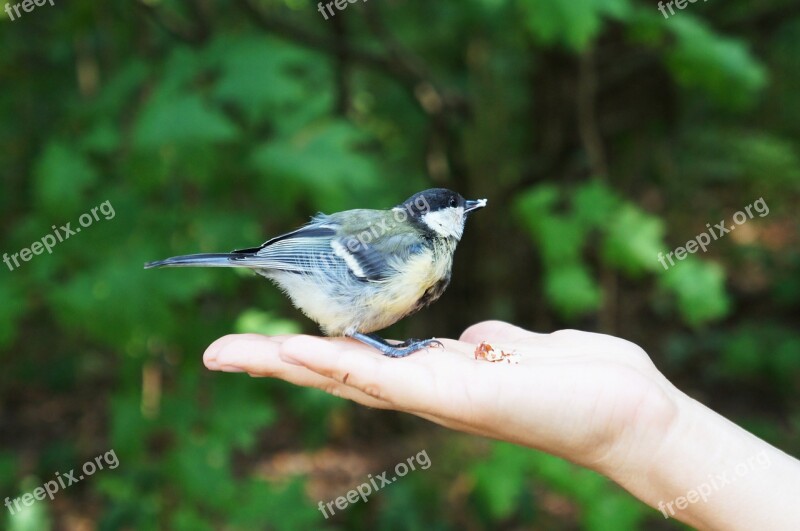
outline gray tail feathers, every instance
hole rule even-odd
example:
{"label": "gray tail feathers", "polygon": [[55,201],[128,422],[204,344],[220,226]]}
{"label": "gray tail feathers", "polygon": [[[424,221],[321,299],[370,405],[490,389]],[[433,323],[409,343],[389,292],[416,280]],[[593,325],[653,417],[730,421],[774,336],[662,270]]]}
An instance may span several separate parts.
{"label": "gray tail feathers", "polygon": [[146,269],[164,267],[252,267],[242,260],[248,255],[237,253],[211,253],[209,254],[198,254],[179,256],[169,258],[162,260],[147,263],[143,266]]}

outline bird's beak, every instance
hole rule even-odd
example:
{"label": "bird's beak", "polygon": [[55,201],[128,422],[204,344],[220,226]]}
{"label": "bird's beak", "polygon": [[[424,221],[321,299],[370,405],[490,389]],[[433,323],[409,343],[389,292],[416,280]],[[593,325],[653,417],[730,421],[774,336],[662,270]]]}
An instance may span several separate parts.
{"label": "bird's beak", "polygon": [[481,199],[477,200],[468,200],[464,203],[466,207],[464,212],[467,213],[477,210],[486,206],[487,204],[487,199]]}

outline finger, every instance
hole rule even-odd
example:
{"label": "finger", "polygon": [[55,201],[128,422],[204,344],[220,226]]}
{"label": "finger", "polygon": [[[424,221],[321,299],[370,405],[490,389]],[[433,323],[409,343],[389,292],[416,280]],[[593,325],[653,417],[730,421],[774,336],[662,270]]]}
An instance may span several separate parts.
{"label": "finger", "polygon": [[291,335],[266,336],[258,334],[229,334],[214,341],[206,350],[203,356],[203,360],[206,367],[211,370],[221,370],[220,365],[217,359],[220,352],[224,350],[232,343],[237,343],[243,340],[253,341],[258,344],[260,341],[264,340],[276,343],[282,342],[286,338]]}
{"label": "finger", "polygon": [[280,344],[291,336],[271,337],[254,334],[227,335],[210,346],[204,358],[207,366],[212,365],[217,366],[212,370],[221,370],[227,372],[246,372],[252,376],[280,378],[294,385],[317,388],[335,396],[355,401],[366,406],[384,409],[391,408],[390,404],[363,393],[342,383],[321,375],[302,366],[285,362],[278,355]]}
{"label": "finger", "polygon": [[284,341],[279,356],[286,362],[299,364],[317,373],[355,389],[370,397],[387,402],[399,410],[430,412],[435,405],[433,394],[436,388],[431,366],[464,362],[469,359],[462,354],[450,352],[437,348],[433,348],[418,352],[404,359],[393,359],[383,356],[372,348],[350,341],[338,339],[324,339],[307,336],[300,336]]}
{"label": "finger", "polygon": [[522,340],[541,335],[501,321],[486,321],[471,326],[465,330],[461,336],[460,340],[470,343],[477,344],[483,342],[502,342],[509,343]]}

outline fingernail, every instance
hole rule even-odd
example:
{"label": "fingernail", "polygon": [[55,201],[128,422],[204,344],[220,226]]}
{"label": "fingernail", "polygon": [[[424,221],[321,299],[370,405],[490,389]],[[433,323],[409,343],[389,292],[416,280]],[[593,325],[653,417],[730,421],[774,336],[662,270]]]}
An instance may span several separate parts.
{"label": "fingernail", "polygon": [[244,370],[238,367],[233,366],[229,365],[223,365],[218,368],[223,372],[230,373],[241,373],[245,372]]}
{"label": "fingernail", "polygon": [[204,361],[205,366],[210,370],[220,370],[220,366],[215,359],[209,359]]}

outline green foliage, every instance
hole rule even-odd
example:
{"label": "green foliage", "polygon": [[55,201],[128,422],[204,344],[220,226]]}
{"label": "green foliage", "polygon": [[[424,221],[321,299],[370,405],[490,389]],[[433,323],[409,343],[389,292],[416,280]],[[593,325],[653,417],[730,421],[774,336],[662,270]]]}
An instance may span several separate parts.
{"label": "green foliage", "polygon": [[544,291],[549,301],[565,316],[583,315],[598,310],[602,304],[603,293],[590,269],[592,262],[587,253],[593,248],[596,263],[609,266],[633,278],[639,278],[645,273],[660,275],[660,285],[670,294],[677,298],[677,306],[686,324],[697,325],[723,317],[729,312],[729,301],[725,291],[723,270],[718,265],[690,259],[678,263],[665,273],[658,260],[659,253],[665,248],[663,221],[621,198],[601,182],[595,181],[563,193],[553,185],[542,185],[523,194],[516,203],[516,210],[538,247],[545,268]]}
{"label": "green foliage", "polygon": [[152,100],[143,111],[134,133],[135,146],[141,149],[152,149],[174,145],[187,145],[197,146],[235,140],[237,131],[234,125],[225,116],[205,102],[200,96],[176,94],[174,95],[160,95]]}
{"label": "green foliage", "polygon": [[471,473],[476,483],[475,496],[486,505],[492,521],[504,521],[527,505],[537,483],[542,483],[582,506],[581,528],[591,531],[640,529],[644,519],[650,514],[650,510],[633,501],[620,489],[598,474],[578,467],[555,457],[505,443],[493,443],[491,455],[472,466]]}
{"label": "green foliage", "polygon": [[526,27],[537,40],[546,45],[562,44],[576,50],[584,50],[600,32],[605,17],[624,20],[631,14],[631,3],[627,0],[579,0],[572,2],[554,2],[546,0],[520,0],[520,6],[523,12]]}
{"label": "green foliage", "polygon": [[677,263],[665,272],[661,280],[661,285],[676,295],[678,307],[687,323],[693,325],[698,325],[727,315],[730,309],[730,301],[725,292],[725,278],[724,270],[717,264],[705,262],[690,256],[683,261]]}
{"label": "green foliage", "polygon": [[[1,92],[2,252],[12,255],[108,199],[116,213],[13,269],[0,264],[0,345],[2,349],[0,483],[7,495],[17,494],[105,449],[115,449],[121,465],[3,522],[8,529],[59,529],[76,513],[102,529],[461,529],[474,518],[473,528],[648,529],[647,518],[664,519],[597,475],[527,449],[494,443],[488,455],[480,454],[483,442],[451,437],[390,414],[360,408],[320,391],[237,374],[206,373],[201,354],[212,341],[228,333],[286,334],[319,332],[261,278],[224,270],[142,270],[143,262],[172,255],[247,247],[304,222],[317,211],[392,205],[424,187],[445,186],[491,200],[464,237],[450,291],[425,316],[399,326],[456,338],[464,325],[500,312],[519,325],[538,330],[624,321],[614,332],[634,336],[679,386],[738,401],[725,412],[796,454],[800,412],[792,399],[800,373],[800,343],[792,318],[800,307],[800,258],[795,249],[797,192],[800,182],[799,19],[751,16],[752,2],[696,3],[667,20],[653,6],[620,0],[353,3],[333,21],[324,21],[311,4],[287,0],[254,2],[273,30],[265,31],[239,2],[102,3],[78,0],[67,6],[45,7],[3,26],[0,66],[10,74]],[[307,458],[320,448],[355,448],[374,461],[392,461],[399,445],[436,440],[445,437],[432,468],[408,477],[328,522],[319,514],[313,494],[330,486],[325,472],[263,474],[264,466],[285,450]],[[713,247],[664,271],[657,256],[762,196],[769,203],[771,215],[748,222],[747,235],[715,241]],[[608,171],[590,167],[587,137],[597,134]],[[549,512],[545,494],[567,499],[570,515]],[[746,400],[730,387],[760,397],[736,418]],[[778,0],[758,9],[780,14]],[[597,86],[586,87],[588,64]]]}
{"label": "green foliage", "polygon": [[81,211],[82,204],[85,199],[85,193],[98,179],[97,171],[82,154],[66,144],[53,142],[46,147],[35,169],[35,191],[39,206],[41,212],[53,216],[61,216],[72,215]]}
{"label": "green foliage", "polygon": [[779,384],[782,389],[791,389],[793,380],[800,370],[800,335],[795,330],[771,323],[762,324],[743,327],[733,332],[723,342],[721,364],[726,374],[738,378],[766,378]]}
{"label": "green foliage", "polygon": [[17,334],[19,319],[24,314],[26,301],[18,286],[12,283],[9,276],[3,275],[0,279],[0,299],[4,303],[0,307],[0,347],[5,347],[12,343]]}
{"label": "green foliage", "polygon": [[704,22],[684,12],[668,25],[675,37],[675,44],[667,54],[667,63],[675,78],[680,84],[691,88],[696,87],[705,91],[718,102],[736,107],[749,105],[766,83],[766,72],[763,66],[754,59],[741,41],[722,37],[714,33]]}
{"label": "green foliage", "polygon": [[236,333],[256,333],[271,336],[271,335],[294,334],[302,332],[300,326],[294,321],[276,317],[269,312],[265,312],[257,309],[252,308],[245,311],[240,315],[235,324],[235,329]]}

